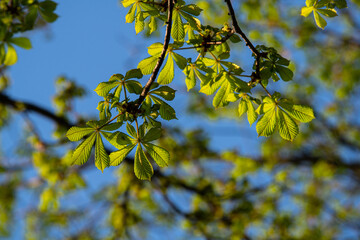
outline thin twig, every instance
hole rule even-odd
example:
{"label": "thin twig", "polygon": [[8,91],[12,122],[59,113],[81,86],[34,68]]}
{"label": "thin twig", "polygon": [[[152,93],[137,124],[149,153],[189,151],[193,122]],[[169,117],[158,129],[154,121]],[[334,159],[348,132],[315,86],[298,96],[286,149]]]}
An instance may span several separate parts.
{"label": "thin twig", "polygon": [[260,80],[260,84],[266,92],[271,99],[272,97],[272,96],[268,90],[266,88]]}

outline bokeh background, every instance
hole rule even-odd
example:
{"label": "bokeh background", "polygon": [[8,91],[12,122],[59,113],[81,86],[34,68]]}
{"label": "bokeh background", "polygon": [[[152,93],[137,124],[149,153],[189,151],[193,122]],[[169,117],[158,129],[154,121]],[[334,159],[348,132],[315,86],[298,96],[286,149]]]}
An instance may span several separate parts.
{"label": "bokeh background", "polygon": [[[293,143],[286,142],[276,135],[270,138],[257,137],[255,126],[250,127],[246,119],[237,117],[236,106],[215,110],[211,106],[212,98],[193,91],[187,92],[182,71],[177,71],[171,87],[177,90],[175,99],[171,104],[176,111],[178,120],[163,121],[164,137],[158,142],[171,152],[172,161],[169,167],[155,170],[153,181],[145,182],[135,179],[130,163],[108,168],[102,174],[93,164],[93,158],[84,167],[71,167],[64,165],[64,154],[76,145],[63,145],[64,141],[54,122],[35,113],[19,114],[14,111],[11,118],[1,130],[0,181],[0,237],[7,239],[247,239],[356,239],[360,237],[360,188],[360,124],[359,120],[360,36],[359,1],[348,1],[348,8],[339,10],[339,17],[328,19],[328,27],[323,30],[316,27],[313,18],[304,18],[299,14],[304,1],[256,0],[234,1],[240,24],[255,44],[271,45],[292,61],[295,77],[291,83],[278,82],[269,84],[269,92],[278,91],[300,103],[313,106],[317,119],[311,123],[301,125],[300,134]],[[65,113],[71,124],[98,117],[96,107],[101,98],[93,91],[100,82],[107,81],[113,73],[126,73],[148,55],[146,48],[155,42],[163,42],[164,28],[150,37],[142,33],[136,35],[133,24],[125,24],[126,9],[117,1],[59,1],[56,13],[60,16],[56,21],[24,34],[31,40],[33,48],[29,50],[17,49],[19,58],[17,63],[4,71],[11,83],[4,93],[21,101],[31,102],[56,113],[54,98],[63,89],[57,80],[61,77],[84,89],[86,94],[71,101],[71,111]],[[207,10],[200,18],[204,25],[211,24],[220,28],[229,21],[224,1],[194,1]],[[251,73],[252,63],[251,52],[241,43],[232,46],[231,60],[239,64],[247,73]],[[39,153],[35,137],[48,144],[44,153]],[[197,57],[192,51],[184,51],[184,56]],[[140,82],[148,81],[146,76]]]}

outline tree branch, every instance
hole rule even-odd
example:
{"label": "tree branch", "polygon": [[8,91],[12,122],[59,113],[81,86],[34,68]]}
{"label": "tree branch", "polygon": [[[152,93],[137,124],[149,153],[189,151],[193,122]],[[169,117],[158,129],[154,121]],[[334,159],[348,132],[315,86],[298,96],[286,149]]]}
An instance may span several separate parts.
{"label": "tree branch", "polygon": [[136,108],[140,108],[139,107],[144,100],[149,91],[152,84],[155,80],[164,60],[168,47],[170,40],[171,31],[172,23],[172,15],[173,7],[174,5],[173,0],[168,0],[168,13],[167,24],[164,41],[164,45],[161,54],[157,63],[150,78],[144,87],[135,105]]}
{"label": "tree branch", "polygon": [[18,111],[35,112],[49,119],[62,126],[69,128],[74,125],[69,121],[69,120],[64,117],[60,116],[58,116],[52,112],[44,108],[29,102],[15,100],[5,94],[1,92],[0,93],[0,103],[6,105],[7,105]]}

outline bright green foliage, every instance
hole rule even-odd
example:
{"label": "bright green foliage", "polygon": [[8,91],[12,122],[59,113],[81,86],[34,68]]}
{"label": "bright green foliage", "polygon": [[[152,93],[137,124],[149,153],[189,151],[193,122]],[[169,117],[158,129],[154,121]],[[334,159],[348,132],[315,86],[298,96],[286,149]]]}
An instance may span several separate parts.
{"label": "bright green foliage", "polygon": [[[98,108],[101,121],[89,121],[75,110],[73,100],[84,93],[74,82],[61,77],[56,81],[57,89],[54,99],[56,110],[42,109],[35,99],[31,104],[8,95],[7,88],[12,79],[6,75],[9,67],[3,64],[10,45],[10,53],[5,62],[11,63],[22,54],[18,47],[30,48],[31,44],[21,33],[46,23],[40,11],[51,11],[56,6],[49,1],[15,0],[1,0],[0,5],[0,125],[15,122],[8,117],[24,118],[28,124],[17,150],[19,154],[8,153],[6,148],[0,150],[0,238],[49,239],[147,239],[158,238],[241,239],[357,239],[360,233],[359,226],[360,213],[358,205],[360,168],[358,156],[360,137],[358,98],[360,73],[359,28],[359,0],[352,1],[348,10],[338,10],[347,6],[344,0],[312,0],[305,1],[253,0],[232,1],[239,26],[249,40],[235,32],[224,0],[175,1],[170,44],[160,68],[162,85],[159,76],[152,73],[165,46],[161,43],[149,44],[149,58],[140,62],[139,69],[126,70],[99,84],[96,91],[101,98]],[[167,1],[154,0],[131,0],[122,2],[130,11],[125,20],[134,22],[136,31],[148,35],[155,31],[148,41],[163,41],[153,39],[164,33],[168,12]],[[162,121],[183,117],[170,105],[185,84],[190,93],[188,108],[204,131],[168,122],[161,127]],[[56,124],[56,139],[51,139],[33,117],[38,114]],[[94,159],[96,167],[102,171],[107,167],[112,176],[103,176],[106,180],[94,178],[93,166],[68,167]],[[300,9],[304,3],[317,9],[304,9],[317,18],[316,22],[300,17]],[[317,27],[334,14],[334,8],[338,15],[336,23],[324,31]],[[272,137],[256,139],[253,134],[255,130],[238,123],[238,118],[245,115],[250,125],[254,125],[259,135]],[[63,138],[67,129],[67,139],[81,143],[75,151],[64,149],[75,145]],[[31,197],[24,207],[24,192]],[[26,225],[23,236],[19,237],[21,225]],[[202,20],[187,20],[186,14]],[[19,216],[26,219],[24,224],[18,222]],[[312,109],[305,104],[316,108],[316,120]],[[200,115],[211,118],[211,124]],[[256,52],[250,45],[257,43]],[[92,185],[78,193],[87,184]],[[186,75],[181,77],[179,69]],[[3,141],[8,141],[7,133]],[[172,81],[171,87],[165,84]]]}
{"label": "bright green foliage", "polygon": [[278,100],[267,96],[263,98],[263,102],[256,111],[260,115],[262,115],[259,120],[256,127],[259,136],[271,136],[277,127],[282,138],[291,141],[293,141],[299,132],[299,130],[295,120],[302,122],[308,122],[315,118],[312,109],[308,107],[304,106],[291,104],[287,100],[283,99]]}
{"label": "bright green foliage", "polygon": [[[57,5],[58,4],[50,0],[40,1],[12,1],[12,7],[7,6],[8,0],[3,0],[0,5],[0,15],[1,19],[0,24],[0,65],[4,64],[8,66],[15,64],[17,61],[17,53],[13,45],[15,45],[24,49],[31,49],[32,47],[30,40],[28,38],[19,36],[19,34],[33,29],[37,20],[40,18],[47,22],[52,22],[56,20],[58,16],[55,12]],[[7,11],[11,9],[13,11]]]}
{"label": "bright green foliage", "polygon": [[[172,51],[177,45],[174,44],[169,46],[166,56],[165,64],[160,72],[157,83],[162,84],[167,84],[171,83],[174,78],[174,72],[175,70],[174,65],[174,61],[181,70],[185,68],[187,64],[187,61],[184,57]],[[148,52],[152,56],[141,61],[138,65],[138,67],[144,75],[151,74],[153,70],[162,51],[163,45],[160,43],[155,43],[148,47]]]}
{"label": "bright green foliage", "polygon": [[254,102],[258,101],[258,99],[254,99],[248,95],[246,94],[242,94],[239,102],[238,108],[238,112],[240,117],[245,113],[247,113],[247,118],[249,122],[250,126],[257,120],[258,116],[258,115],[255,110],[253,103],[254,100]]}
{"label": "bright green foliage", "polygon": [[257,46],[257,47],[260,51],[268,53],[267,54],[267,58],[262,61],[260,65],[260,75],[263,82],[265,86],[266,86],[270,77],[272,78],[274,82],[278,81],[280,78],[280,76],[283,81],[289,81],[293,79],[293,73],[288,67],[290,63],[290,61],[285,58],[284,58],[279,54],[277,52],[274,48],[269,48],[262,45],[261,46]]}
{"label": "bright green foliage", "polygon": [[[240,116],[246,113],[250,126],[258,120],[256,127],[259,136],[271,136],[277,128],[283,139],[293,141],[300,131],[295,121],[310,122],[314,117],[311,108],[293,104],[279,98],[278,94],[271,95],[266,88],[270,77],[276,82],[281,78],[285,82],[292,80],[294,76],[293,72],[289,68],[290,61],[280,55],[275,48],[262,45],[256,46],[256,50],[252,49],[254,58],[253,71],[251,75],[243,75],[244,71],[238,64],[229,61],[231,48],[227,41],[237,44],[242,44],[241,39],[227,23],[220,29],[209,26],[203,26],[197,18],[203,10],[194,4],[186,5],[184,0],[175,1],[172,12],[172,22],[171,35],[173,42],[165,46],[161,43],[154,43],[148,47],[149,57],[140,61],[136,69],[129,70],[125,75],[115,74],[106,82],[101,82],[94,91],[105,100],[98,103],[99,116],[104,125],[98,125],[92,129],[87,127],[79,128],[71,128],[68,132],[68,139],[73,140],[79,140],[86,135],[91,134],[79,146],[74,153],[74,163],[80,164],[86,162],[90,155],[92,146],[95,142],[95,164],[101,170],[109,166],[120,165],[136,146],[134,170],[137,177],[141,179],[150,179],[153,173],[152,167],[144,151],[143,147],[159,166],[166,166],[169,161],[169,155],[165,149],[149,143],[160,136],[155,133],[160,130],[161,123],[157,120],[159,116],[166,121],[177,119],[175,110],[166,102],[174,99],[176,91],[167,86],[160,86],[169,84],[174,80],[176,67],[183,71],[186,77],[185,81],[188,91],[196,87],[197,79],[201,81],[199,92],[208,95],[214,95],[212,104],[216,109],[226,107],[232,102],[238,101],[238,112]],[[124,7],[130,7],[125,21],[131,23],[135,21],[135,30],[137,34],[147,28],[147,32],[151,33],[156,30],[158,21],[166,21],[168,10],[167,0],[161,3],[153,3],[149,1],[125,0],[121,2]],[[316,18],[318,12],[331,17],[331,8],[322,1],[306,1],[307,7],[313,10]],[[121,125],[127,121],[126,129],[129,135],[123,133],[116,128],[111,129],[107,132],[103,132],[109,123],[115,120]],[[141,79],[145,75],[152,75],[150,79],[158,72],[157,81],[145,87],[138,81],[133,79]],[[100,133],[118,150],[108,156],[104,148]],[[183,49],[194,49],[198,55],[194,62],[189,58],[176,52]],[[263,87],[268,96],[262,95],[262,101],[252,95],[252,89],[259,85]],[[143,124],[138,127],[138,120],[141,116]],[[132,95],[139,95],[138,100],[133,100]],[[309,9],[303,9],[304,14],[309,14]],[[116,116],[112,118],[114,110],[118,111]],[[260,105],[256,112],[254,104]],[[164,66],[159,66],[160,58]],[[248,82],[242,79],[251,78]],[[136,123],[136,128],[130,123]],[[145,136],[146,131],[150,134]]]}
{"label": "bright green foliage", "polygon": [[104,147],[102,139],[100,134],[99,131],[96,135],[95,150],[95,163],[96,167],[102,171],[102,173],[105,168],[110,166],[110,160],[109,156],[106,151]]}
{"label": "bright green foliage", "polygon": [[307,17],[312,13],[313,13],[315,21],[318,27],[322,28],[323,30],[326,26],[327,24],[326,20],[320,15],[331,18],[338,16],[337,12],[334,7],[336,7],[340,9],[348,7],[345,0],[336,1],[326,0],[317,1],[319,0],[307,0],[306,3],[306,7],[301,8],[301,15],[305,17]]}

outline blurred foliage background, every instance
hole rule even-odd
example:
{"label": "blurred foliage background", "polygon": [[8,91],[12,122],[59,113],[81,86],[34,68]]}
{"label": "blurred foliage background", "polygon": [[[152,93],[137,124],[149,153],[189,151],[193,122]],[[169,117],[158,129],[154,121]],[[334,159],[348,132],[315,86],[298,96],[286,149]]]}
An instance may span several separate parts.
{"label": "blurred foliage background", "polygon": [[[293,142],[286,142],[276,135],[269,138],[256,138],[255,130],[243,119],[238,119],[236,110],[226,109],[213,110],[211,99],[194,91],[185,94],[184,79],[180,71],[176,80],[179,91],[178,105],[186,103],[186,122],[166,123],[159,144],[171,152],[171,163],[167,168],[156,169],[151,182],[138,180],[133,174],[132,158],[102,174],[94,171],[92,162],[82,166],[69,166],[69,151],[73,147],[64,136],[70,126],[84,123],[90,117],[75,110],[74,103],[97,86],[80,87],[76,81],[60,75],[56,83],[56,94],[50,97],[55,107],[48,109],[27,99],[8,93],[10,83],[25,79],[10,79],[11,68],[3,63],[0,67],[0,123],[3,131],[15,124],[22,130],[14,152],[0,152],[0,237],[14,239],[276,239],[360,239],[360,107],[359,94],[360,68],[360,0],[348,1],[348,7],[338,11],[339,16],[328,21],[328,26],[323,30],[317,27],[312,17],[304,18],[299,14],[306,1],[258,0],[233,1],[240,25],[254,43],[274,47],[292,61],[295,76],[292,82],[271,84],[269,91],[280,90],[296,102],[313,106],[316,118],[311,123],[301,125],[301,132]],[[51,28],[51,22],[57,21],[56,6],[51,1],[3,0],[0,5],[0,52],[12,51],[13,39],[30,30]],[[204,9],[201,20],[204,25],[221,26],[230,20],[223,0],[194,1]],[[232,59],[245,69],[251,69],[252,63],[249,49],[242,43],[232,45]],[[32,116],[39,116],[50,120],[55,127],[45,131],[49,136],[41,136],[37,130],[43,128]],[[162,38],[162,32],[151,38],[145,34],[136,37],[137,41],[148,38],[154,42]],[[184,128],[189,120],[197,121],[202,128]],[[24,39],[15,41],[21,48],[31,48],[31,44]],[[15,52],[6,61],[14,61]],[[2,145],[8,140],[2,136]]]}

